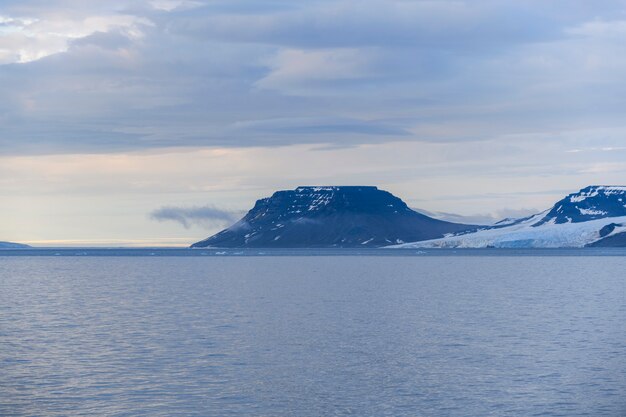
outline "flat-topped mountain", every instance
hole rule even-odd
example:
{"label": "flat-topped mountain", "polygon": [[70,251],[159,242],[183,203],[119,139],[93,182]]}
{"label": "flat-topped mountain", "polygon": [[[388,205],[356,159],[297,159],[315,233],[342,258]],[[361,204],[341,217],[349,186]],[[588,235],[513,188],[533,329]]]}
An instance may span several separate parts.
{"label": "flat-topped mountain", "polygon": [[431,247],[453,248],[514,247],[540,247],[547,248],[597,246],[626,247],[626,186],[588,186],[575,193],[570,194],[556,203],[553,207],[541,213],[521,219],[504,221],[490,227],[482,227],[477,230],[425,241],[419,241],[399,246],[416,248]]}
{"label": "flat-topped mountain", "polygon": [[390,193],[373,186],[303,186],[295,189],[275,192],[271,197],[258,200],[252,209],[239,221],[230,227],[202,241],[195,243],[191,247],[221,247],[225,248],[242,247],[377,247],[439,237],[445,234],[476,228],[476,226],[452,223],[435,219],[411,210],[403,201]]}

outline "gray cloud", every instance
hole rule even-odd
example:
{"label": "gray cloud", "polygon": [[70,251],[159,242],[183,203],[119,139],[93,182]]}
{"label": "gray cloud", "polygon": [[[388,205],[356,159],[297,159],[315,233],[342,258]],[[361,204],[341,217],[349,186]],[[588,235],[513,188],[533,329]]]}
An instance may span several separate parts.
{"label": "gray cloud", "polygon": [[[21,0],[2,3],[8,20],[0,27],[11,26],[17,33],[0,32],[0,49],[9,51],[0,60],[0,111],[0,154],[121,152],[131,150],[191,146],[241,147],[316,144],[328,149],[394,141],[453,142],[500,141],[538,146],[537,142],[560,141],[567,150],[587,146],[620,146],[626,98],[626,47],[622,41],[626,18],[622,1],[488,1],[314,1],[297,3],[277,0],[245,1],[114,1],[108,2],[59,0],[49,1]],[[592,133],[583,144],[575,132]],[[15,62],[25,50],[31,62]],[[610,132],[593,134],[600,126]]]}
{"label": "gray cloud", "polygon": [[398,126],[394,126],[383,122],[352,119],[343,119],[330,117],[328,118],[299,118],[281,119],[255,120],[237,123],[231,126],[232,130],[242,132],[261,134],[286,134],[290,135],[299,134],[313,134],[317,135],[332,134],[351,134],[374,135],[401,136],[408,135],[408,131]]}
{"label": "gray cloud", "polygon": [[[228,19],[223,19],[224,14],[212,13],[215,9],[209,4],[203,13],[198,9],[192,14],[182,14],[168,25],[171,30],[193,36],[236,42],[277,44],[282,46],[314,48],[323,47],[343,47],[380,46],[384,47],[411,46],[462,49],[470,45],[482,49],[491,48],[495,45],[508,45],[559,37],[559,26],[555,24],[557,16],[544,13],[545,7],[533,7],[524,2],[454,1],[427,1],[346,0],[333,2],[318,1],[268,13],[249,13],[233,12],[227,13]],[[530,21],[534,22],[532,26],[526,25]]]}
{"label": "gray cloud", "polygon": [[213,227],[217,225],[228,225],[234,222],[240,217],[240,213],[231,212],[209,206],[199,207],[187,207],[165,206],[150,212],[150,218],[159,221],[173,221],[179,223],[185,228],[189,228],[193,225],[198,225],[204,227]]}
{"label": "gray cloud", "polygon": [[523,209],[500,209],[493,213],[489,213],[469,215],[462,215],[444,212],[434,212],[421,209],[414,209],[415,211],[438,219],[457,223],[483,225],[491,225],[505,219],[517,219],[538,213],[542,210],[534,209]]}

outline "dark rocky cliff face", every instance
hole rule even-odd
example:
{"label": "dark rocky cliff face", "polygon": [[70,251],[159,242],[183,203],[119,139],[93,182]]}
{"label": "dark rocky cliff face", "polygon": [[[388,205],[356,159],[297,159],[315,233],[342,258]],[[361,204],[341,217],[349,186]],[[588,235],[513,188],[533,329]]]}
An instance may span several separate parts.
{"label": "dark rocky cliff face", "polygon": [[377,247],[400,243],[416,241],[440,237],[446,234],[475,228],[476,226],[458,224],[437,220],[411,210],[403,201],[390,193],[371,186],[330,186],[326,187],[299,187],[294,190],[278,191],[269,198],[258,200],[255,205],[242,219],[232,226],[200,242],[195,243],[191,247],[221,247],[225,248],[246,247]]}

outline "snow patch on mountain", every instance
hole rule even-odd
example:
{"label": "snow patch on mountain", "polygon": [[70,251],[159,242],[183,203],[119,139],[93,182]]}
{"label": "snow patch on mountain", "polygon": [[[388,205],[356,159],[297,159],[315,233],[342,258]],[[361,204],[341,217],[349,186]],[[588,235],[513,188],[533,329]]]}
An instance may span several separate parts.
{"label": "snow patch on mountain", "polygon": [[591,186],[582,190],[578,193],[570,195],[569,198],[570,202],[575,203],[581,202],[586,200],[597,196],[603,194],[608,196],[616,194],[626,194],[626,186]]}
{"label": "snow patch on mountain", "polygon": [[587,209],[579,208],[579,212],[583,215],[607,215],[608,213],[607,211],[591,209]]}

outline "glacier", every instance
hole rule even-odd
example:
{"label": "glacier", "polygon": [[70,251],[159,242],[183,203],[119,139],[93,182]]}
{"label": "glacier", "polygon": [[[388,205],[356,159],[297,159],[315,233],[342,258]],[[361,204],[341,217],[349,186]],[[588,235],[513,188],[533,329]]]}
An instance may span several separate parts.
{"label": "glacier", "polygon": [[[541,215],[537,215],[516,225],[499,228],[485,229],[472,233],[449,236],[442,238],[390,246],[394,248],[525,248],[551,248],[584,247],[605,238],[626,232],[626,216],[605,218],[585,222],[556,224],[557,223],[546,223],[537,227],[533,226]],[[614,224],[616,225],[609,234],[602,236],[601,229]]]}
{"label": "glacier", "polygon": [[626,235],[626,186],[589,186],[571,194],[554,204],[552,208],[532,216],[512,221],[508,219],[493,226],[480,228],[471,232],[449,234],[441,238],[390,246],[396,248],[569,248],[583,247],[592,245],[613,246],[622,246]]}

